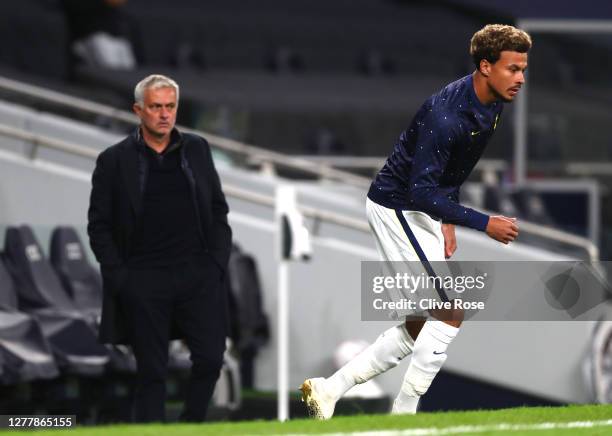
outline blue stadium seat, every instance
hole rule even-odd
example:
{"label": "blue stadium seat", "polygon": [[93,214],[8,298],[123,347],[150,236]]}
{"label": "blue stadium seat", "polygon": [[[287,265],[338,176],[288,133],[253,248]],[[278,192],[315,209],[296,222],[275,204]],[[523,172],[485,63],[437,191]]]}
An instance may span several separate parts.
{"label": "blue stadium seat", "polygon": [[26,314],[19,312],[17,305],[17,297],[13,280],[5,267],[2,257],[0,257],[0,383],[7,384],[26,382],[38,379],[50,379],[58,376],[58,370],[48,342],[44,336],[40,326],[34,318]]}
{"label": "blue stadium seat", "polygon": [[66,372],[79,375],[98,375],[103,373],[109,358],[107,350],[97,342],[95,333],[91,326],[91,320],[82,315],[63,288],[59,279],[45,256],[30,227],[23,225],[19,227],[7,227],[5,241],[6,264],[15,281],[20,309],[34,316],[40,323],[44,333],[50,343],[58,365]]}

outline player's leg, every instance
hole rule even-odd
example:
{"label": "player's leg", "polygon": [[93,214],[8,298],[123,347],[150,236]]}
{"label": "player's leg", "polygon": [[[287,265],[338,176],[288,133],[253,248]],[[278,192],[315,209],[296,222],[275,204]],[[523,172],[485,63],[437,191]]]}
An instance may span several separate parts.
{"label": "player's leg", "polygon": [[328,419],[332,416],[336,402],[350,389],[357,384],[364,383],[374,377],[398,365],[401,360],[411,353],[414,347],[415,338],[417,342],[419,333],[427,321],[414,319],[386,331],[378,337],[376,341],[359,354],[328,378],[315,378],[306,380],[301,387],[304,399],[312,416],[318,419]]}
{"label": "player's leg", "polygon": [[442,310],[437,312],[425,322],[415,342],[411,359],[403,380],[400,391],[393,404],[392,413],[401,414],[409,414],[416,413],[420,397],[426,393],[433,380],[440,370],[447,358],[446,350],[459,331],[462,313]]}
{"label": "player's leg", "polygon": [[[375,342],[341,368],[329,378],[317,378],[307,379],[301,386],[303,400],[306,404],[311,416],[318,419],[329,419],[333,414],[336,402],[352,387],[357,384],[364,383],[374,377],[398,365],[401,360],[411,353],[414,343],[414,337],[409,333],[408,328],[416,335],[425,320],[409,324],[403,323],[384,332],[377,338]],[[394,211],[368,201],[367,206],[368,220],[372,229],[379,254],[383,260],[406,260],[407,256],[412,256],[414,260],[418,260],[416,253],[405,253],[406,243],[401,226],[394,215]]]}
{"label": "player's leg", "polygon": [[[364,383],[374,377],[398,365],[401,360],[411,353],[418,334],[425,322],[425,318],[408,321],[389,329],[381,334],[376,341],[349,362],[328,379],[326,385],[331,396],[336,400],[356,384]],[[418,254],[413,250],[405,250],[409,247],[405,238],[401,224],[394,215],[394,211],[369,202],[367,208],[369,225],[372,229],[378,252],[383,261],[404,261],[408,259],[418,260]],[[388,271],[388,275],[392,275],[393,271]],[[392,269],[392,263],[387,266]]]}
{"label": "player's leg", "polygon": [[414,319],[406,320],[405,322],[406,328],[408,332],[409,335],[416,340],[418,336],[426,321],[425,317],[422,319]]}
{"label": "player's leg", "polygon": [[361,384],[386,371],[398,365],[401,360],[413,351],[414,339],[409,335],[405,323],[391,328],[381,334],[374,343],[369,346],[328,378],[315,378],[306,380],[301,387],[303,398],[312,416],[318,419],[329,419],[333,414],[335,403],[351,388],[357,384]]}
{"label": "player's leg", "polygon": [[[447,358],[446,352],[449,345],[458,333],[463,317],[462,310],[444,310],[430,311],[430,316],[422,327],[414,343],[412,357],[404,377],[400,391],[393,404],[392,413],[405,414],[416,413],[420,397],[427,391],[433,380],[440,370]],[[413,245],[423,263],[444,260],[444,241],[439,222],[429,219],[420,214],[412,214],[404,211],[399,218],[410,241]]]}

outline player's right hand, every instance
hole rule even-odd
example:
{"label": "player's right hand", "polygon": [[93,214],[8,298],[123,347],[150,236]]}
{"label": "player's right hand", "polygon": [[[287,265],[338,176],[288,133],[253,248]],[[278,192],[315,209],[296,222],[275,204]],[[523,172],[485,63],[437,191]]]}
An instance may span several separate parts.
{"label": "player's right hand", "polygon": [[516,218],[511,218],[503,216],[491,216],[486,228],[486,232],[488,236],[502,243],[507,244],[515,240],[518,235],[519,228],[518,227]]}

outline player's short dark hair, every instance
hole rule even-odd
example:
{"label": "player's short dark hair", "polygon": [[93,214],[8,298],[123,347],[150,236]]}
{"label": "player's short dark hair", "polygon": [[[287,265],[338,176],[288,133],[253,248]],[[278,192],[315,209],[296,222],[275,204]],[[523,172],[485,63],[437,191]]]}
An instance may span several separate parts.
{"label": "player's short dark hair", "polygon": [[513,51],[521,53],[527,53],[532,45],[531,37],[524,31],[510,25],[490,24],[484,27],[473,35],[470,44],[470,52],[477,69],[479,69],[481,60],[485,59],[491,63],[495,63],[500,57],[501,51]]}

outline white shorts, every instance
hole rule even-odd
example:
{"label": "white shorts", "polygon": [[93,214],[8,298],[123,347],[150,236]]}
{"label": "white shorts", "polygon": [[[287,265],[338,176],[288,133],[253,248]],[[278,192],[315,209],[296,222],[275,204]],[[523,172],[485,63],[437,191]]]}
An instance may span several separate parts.
{"label": "white shorts", "polygon": [[[441,228],[441,222],[433,219],[424,212],[404,210],[397,210],[386,208],[366,198],[366,210],[368,222],[375,238],[377,249],[383,261],[422,261],[418,251],[429,261],[444,261],[444,239]],[[402,215],[408,228],[404,229],[398,213]]]}
{"label": "white shorts", "polygon": [[[385,275],[395,275],[400,268],[402,273],[407,271],[416,276],[420,274],[433,275],[430,261],[444,261],[444,237],[442,233],[442,223],[433,219],[424,212],[394,209],[386,208],[366,198],[366,212],[369,225],[372,230],[381,261],[402,263],[385,263]],[[421,290],[417,290],[412,294],[408,295],[402,290],[393,289],[388,291],[390,301],[396,302],[402,299],[435,298],[438,296],[426,294]],[[412,311],[407,310],[391,312],[390,317],[395,319],[407,316],[417,316],[426,315],[421,311]]]}

